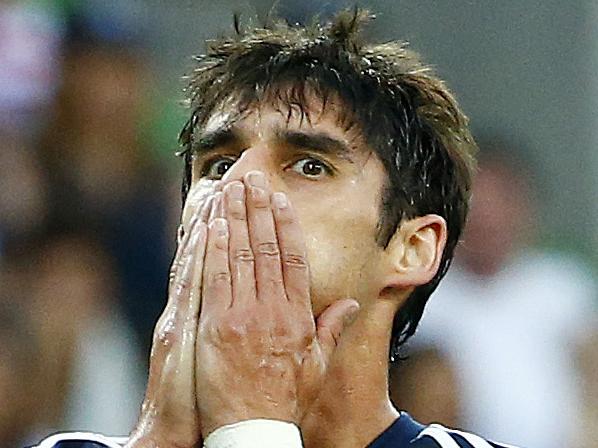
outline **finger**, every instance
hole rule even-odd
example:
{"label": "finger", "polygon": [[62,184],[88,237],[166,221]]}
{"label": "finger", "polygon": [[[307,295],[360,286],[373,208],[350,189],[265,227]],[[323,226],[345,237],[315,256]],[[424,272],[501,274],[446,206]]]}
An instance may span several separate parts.
{"label": "finger", "polygon": [[275,298],[286,299],[283,281],[280,254],[270,202],[270,196],[267,188],[265,176],[260,172],[254,171],[247,174],[245,178],[248,185],[247,204],[247,212],[250,243],[255,259],[255,272],[257,296],[258,300],[268,301]]}
{"label": "finger", "polygon": [[193,245],[197,242],[193,239],[196,238],[196,230],[200,222],[199,213],[193,216],[190,225],[189,232],[183,238],[183,242],[177,250],[171,269],[171,274],[169,285],[169,295],[167,304],[165,308],[165,313],[171,308],[176,308],[179,301],[183,294],[187,293],[190,285],[190,280],[191,270],[193,266],[192,260],[193,254]]}
{"label": "finger", "polygon": [[232,306],[245,304],[256,295],[255,269],[254,256],[250,243],[247,221],[245,190],[244,183],[235,181],[228,184],[224,189],[224,205],[225,215],[229,225],[229,260],[232,279]]}
{"label": "finger", "polygon": [[316,327],[317,337],[319,341],[326,359],[329,359],[335,349],[339,344],[343,331],[356,316],[359,310],[359,303],[352,299],[343,299],[333,303],[323,311],[317,320]]}
{"label": "finger", "polygon": [[190,333],[189,329],[193,324],[193,316],[197,314],[197,295],[191,297],[192,291],[187,294],[181,294],[184,283],[196,284],[197,272],[197,260],[203,261],[203,254],[196,254],[196,250],[205,250],[205,227],[213,199],[213,195],[208,197],[191,218],[187,232],[179,237],[179,242],[171,270],[168,302],[156,326],[150,357],[150,367],[146,397],[150,398],[164,388],[177,387],[172,383],[176,379],[181,380],[181,376],[171,377],[173,369],[179,368],[184,353],[190,353],[190,368],[194,367],[193,341],[186,342],[194,333]]}
{"label": "finger", "polygon": [[214,195],[211,195],[206,202],[199,215],[199,221],[198,226],[201,226],[201,232],[200,239],[196,246],[194,254],[195,265],[193,273],[192,286],[191,290],[189,299],[191,300],[198,299],[194,303],[190,304],[193,317],[199,314],[199,309],[198,304],[200,303],[201,297],[203,270],[207,239],[207,228],[209,217],[212,213],[214,202]]}
{"label": "finger", "polygon": [[171,267],[170,274],[168,292],[168,300],[164,310],[157,323],[154,333],[154,342],[150,359],[158,363],[160,358],[164,357],[168,351],[172,349],[170,340],[177,339],[176,330],[182,325],[177,323],[177,319],[181,312],[179,302],[188,296],[186,286],[194,284],[190,278],[192,275],[194,246],[198,242],[193,240],[197,226],[201,223],[204,225],[201,218],[211,206],[211,200],[209,197],[203,207],[194,214],[189,225],[188,232],[182,237],[181,242],[177,248],[174,260]]}
{"label": "finger", "polygon": [[195,348],[196,336],[202,297],[202,282],[203,270],[207,239],[207,224],[200,221],[197,227],[197,241],[193,243],[193,251],[191,288],[188,294],[180,299],[179,308],[178,312],[183,315],[180,317],[182,333],[180,338],[181,342],[175,350],[178,348],[178,355],[173,355],[179,359],[178,367],[182,369],[189,369],[189,375],[184,376],[186,380],[194,382]]}
{"label": "finger", "polygon": [[195,221],[179,258],[181,265],[173,282],[167,305],[156,326],[150,359],[150,370],[148,392],[156,389],[156,383],[161,380],[161,370],[165,367],[164,363],[168,358],[169,353],[179,350],[182,343],[184,322],[181,316],[185,315],[185,310],[181,310],[181,305],[186,303],[194,267],[193,253],[201,237],[201,232],[196,231],[199,220]]}
{"label": "finger", "polygon": [[208,229],[208,236],[204,266],[202,286],[202,302],[201,306],[200,319],[212,317],[229,308],[232,301],[232,292],[231,277],[228,256],[228,247],[229,233],[226,219],[220,218],[216,218],[210,222]]}
{"label": "finger", "polygon": [[190,335],[185,331],[189,328],[188,320],[195,320],[195,314],[191,308],[199,298],[196,294],[193,294],[194,284],[193,286],[197,264],[198,252],[204,252],[201,246],[205,246],[206,233],[205,224],[198,221],[192,230],[189,245],[185,252],[184,258],[185,262],[179,277],[175,281],[175,286],[171,305],[159,334],[159,343],[173,353],[172,358],[177,359],[184,351],[184,346],[188,341]]}
{"label": "finger", "polygon": [[212,207],[208,219],[208,223],[216,218],[224,218],[223,203],[222,199],[223,194],[222,192],[215,192]]}
{"label": "finger", "polygon": [[206,223],[210,212],[211,212],[214,195],[209,195],[205,201],[193,215],[189,224],[189,228],[187,232],[185,232],[183,223],[179,226],[177,238],[177,247],[169,275],[169,299],[170,297],[170,293],[175,279],[183,264],[181,259],[184,249],[188,243],[191,236],[191,232],[198,220]]}
{"label": "finger", "polygon": [[277,237],[280,248],[284,283],[287,296],[290,302],[302,303],[311,310],[309,271],[303,235],[296,215],[286,195],[281,192],[276,192],[272,196],[273,209],[274,213]]}
{"label": "finger", "polygon": [[[170,292],[175,279],[183,266],[182,256],[184,251],[188,244],[190,239],[190,231],[186,232],[182,229],[182,224],[179,228],[177,238],[178,243],[177,247],[169,273],[169,298],[170,296]],[[189,225],[190,229],[193,227],[199,218],[198,215],[194,215],[191,220]]]}
{"label": "finger", "polygon": [[202,209],[200,213],[199,219],[204,223],[207,224],[209,219],[213,205],[214,201],[214,195],[211,195],[207,200],[205,205]]}

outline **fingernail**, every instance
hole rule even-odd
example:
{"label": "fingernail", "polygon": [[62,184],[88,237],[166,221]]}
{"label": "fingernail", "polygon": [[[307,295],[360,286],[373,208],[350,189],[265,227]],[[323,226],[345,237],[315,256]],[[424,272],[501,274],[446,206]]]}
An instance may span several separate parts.
{"label": "fingernail", "polygon": [[360,305],[359,304],[355,304],[354,306],[350,308],[350,309],[345,316],[345,324],[348,325],[354,322],[357,317],[358,313],[360,309]]}
{"label": "fingernail", "polygon": [[249,184],[255,187],[265,188],[266,186],[266,182],[264,174],[258,171],[253,171],[247,174],[247,179]]}
{"label": "fingernail", "polygon": [[272,196],[272,201],[275,207],[279,209],[283,209],[287,207],[288,203],[287,198],[285,194],[281,192],[275,192]]}

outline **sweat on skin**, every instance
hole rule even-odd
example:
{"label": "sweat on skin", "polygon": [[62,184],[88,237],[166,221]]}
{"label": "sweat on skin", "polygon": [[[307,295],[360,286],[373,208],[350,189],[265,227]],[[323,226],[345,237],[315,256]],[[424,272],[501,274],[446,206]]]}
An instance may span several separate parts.
{"label": "sweat on skin", "polygon": [[[179,137],[185,164],[182,191],[185,201],[179,243],[169,278],[168,303],[154,330],[148,385],[139,420],[125,446],[140,448],[196,448],[215,428],[231,429],[230,423],[264,418],[289,422],[297,426],[272,423],[279,428],[299,428],[306,448],[412,445],[427,446],[435,436],[457,443],[445,430],[424,427],[393,407],[388,396],[388,359],[415,330],[428,299],[448,267],[466,217],[476,150],[465,116],[442,81],[403,42],[367,43],[360,38],[360,27],[372,17],[365,10],[342,11],[329,23],[305,28],[278,21],[245,32],[236,21],[236,35],[210,41],[190,75],[186,94],[191,113]],[[302,444],[293,430],[295,446]]]}
{"label": "sweat on skin", "polygon": [[[227,190],[226,186],[246,182],[252,173],[262,172],[267,191],[283,192],[296,213],[310,270],[309,289],[313,311],[308,310],[312,320],[337,301],[348,298],[357,300],[361,309],[351,326],[335,336],[335,348],[326,363],[324,375],[313,400],[297,416],[279,415],[279,419],[294,421],[301,427],[306,446],[365,446],[399,416],[387,396],[387,359],[392,319],[396,310],[414,287],[431,279],[436,271],[446,236],[445,222],[436,215],[420,217],[403,223],[386,249],[376,243],[376,228],[379,218],[379,197],[386,175],[380,162],[355,133],[349,133],[339,125],[334,105],[328,103],[326,110],[314,100],[310,121],[291,115],[290,120],[275,107],[263,107],[230,124],[225,117],[230,114],[215,115],[205,128],[204,133],[225,129],[231,134],[224,144],[196,154],[193,164],[193,183],[183,214],[183,223],[189,236],[193,218],[213,200],[215,191]],[[284,138],[298,133],[337,141],[348,152],[298,146],[297,139]],[[222,417],[224,423],[267,416],[275,419],[279,400],[273,399],[260,409],[244,409],[238,417],[230,414]],[[210,177],[206,175],[225,160],[228,164],[225,174]],[[261,392],[253,388],[245,396],[246,403],[254,402]],[[221,400],[228,396],[239,396],[227,384],[222,390]],[[211,211],[205,225],[222,213]],[[287,318],[285,326],[305,320]],[[199,402],[208,398],[197,388]],[[143,439],[141,430],[131,441]],[[260,365],[259,355],[255,354],[255,366]],[[195,345],[201,347],[201,331]],[[344,313],[340,312],[332,316],[341,319]],[[211,416],[209,420],[216,422],[221,417]],[[332,324],[342,330],[338,320]],[[195,250],[203,255],[205,247]],[[197,429],[189,438],[199,436]],[[215,371],[211,373],[217,378],[221,373]],[[215,193],[223,204],[221,193]],[[286,385],[290,379],[280,378]],[[230,239],[234,236],[229,225]],[[214,429],[214,422],[207,429]]]}

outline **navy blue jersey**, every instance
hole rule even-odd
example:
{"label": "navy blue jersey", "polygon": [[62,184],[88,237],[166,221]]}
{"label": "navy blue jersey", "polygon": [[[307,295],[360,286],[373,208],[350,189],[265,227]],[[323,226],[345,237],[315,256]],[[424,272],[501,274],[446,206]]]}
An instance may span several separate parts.
{"label": "navy blue jersey", "polygon": [[399,418],[370,444],[367,448],[516,448],[511,445],[500,444],[486,440],[476,435],[458,430],[450,429],[438,424],[428,425],[423,425],[417,422],[407,412],[402,412]]}
{"label": "navy blue jersey", "polygon": [[[372,442],[366,448],[516,448],[510,445],[500,444],[486,440],[473,434],[457,430],[450,429],[436,424],[426,426],[416,422],[407,412],[402,412],[398,419]],[[51,436],[35,448],[121,448],[126,442],[126,438],[111,438],[89,433],[68,433]]]}

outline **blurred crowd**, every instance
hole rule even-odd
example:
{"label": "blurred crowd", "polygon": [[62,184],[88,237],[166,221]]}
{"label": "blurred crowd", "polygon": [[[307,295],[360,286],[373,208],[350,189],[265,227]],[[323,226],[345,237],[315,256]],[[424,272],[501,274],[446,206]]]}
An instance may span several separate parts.
{"label": "blurred crowd", "polygon": [[136,417],[144,388],[147,352],[152,328],[165,300],[164,291],[179,206],[176,186],[177,180],[152,157],[150,131],[145,128],[153,80],[144,60],[144,41],[137,28],[100,12],[41,2],[0,2],[0,341],[0,445],[11,446],[34,442],[50,432],[66,429],[86,429],[117,434],[127,434]]}
{"label": "blurred crowd", "polygon": [[[145,56],[146,44],[141,26],[79,2],[0,1],[0,445],[21,447],[57,430],[92,430],[116,435],[129,433],[143,396],[151,331],[165,301],[165,288],[180,206],[178,191],[179,175],[154,157],[161,142],[150,125],[156,86]],[[455,264],[432,301],[406,359],[393,368],[391,391],[398,405],[426,422],[438,421],[530,447],[595,446],[598,435],[589,433],[598,420],[598,342],[595,338],[596,287],[590,268],[572,256],[539,250],[533,242],[539,226],[534,220],[533,168],[516,158],[516,144],[482,142],[481,170],[476,182],[471,219]]]}

